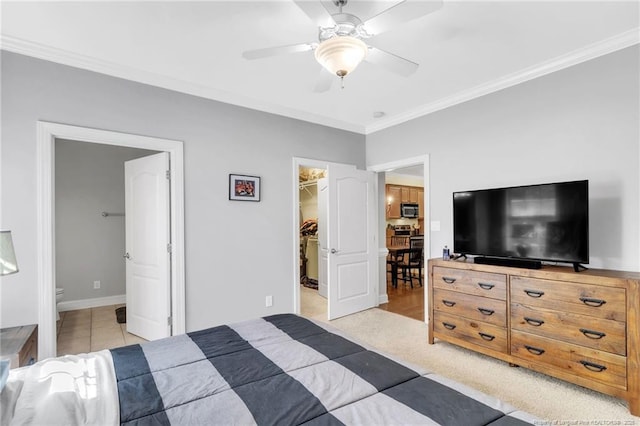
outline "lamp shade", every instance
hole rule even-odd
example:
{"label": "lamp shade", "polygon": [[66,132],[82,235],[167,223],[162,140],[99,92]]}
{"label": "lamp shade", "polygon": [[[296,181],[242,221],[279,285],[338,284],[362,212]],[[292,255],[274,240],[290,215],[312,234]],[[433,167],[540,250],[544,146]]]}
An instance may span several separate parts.
{"label": "lamp shade", "polygon": [[349,36],[336,36],[322,42],[315,50],[315,58],[321,65],[332,73],[337,75],[343,77],[352,72],[367,55],[367,46],[362,40]]}
{"label": "lamp shade", "polygon": [[12,274],[18,272],[18,268],[15,254],[12,240],[11,231],[0,231],[0,276]]}

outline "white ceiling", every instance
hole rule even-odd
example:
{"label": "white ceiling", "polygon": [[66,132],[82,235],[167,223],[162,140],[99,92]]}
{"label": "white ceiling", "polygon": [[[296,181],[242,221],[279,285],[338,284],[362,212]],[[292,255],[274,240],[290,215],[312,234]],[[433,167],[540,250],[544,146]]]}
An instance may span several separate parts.
{"label": "white ceiling", "polygon": [[[415,19],[369,40],[369,44],[419,63],[419,71],[408,77],[402,77],[370,63],[363,63],[345,79],[345,88],[341,90],[338,78],[329,92],[314,93],[313,88],[322,69],[315,61],[312,51],[250,61],[240,55],[246,50],[317,41],[317,27],[293,1],[281,1],[119,2],[2,2],[2,48],[8,50],[251,108],[365,134],[373,132],[408,120],[640,42],[638,1],[615,2],[611,1],[444,1],[442,7],[430,14]],[[344,8],[365,20],[399,1],[352,1]],[[374,112],[385,112],[381,118],[374,118]],[[397,7],[416,7],[408,2]]]}

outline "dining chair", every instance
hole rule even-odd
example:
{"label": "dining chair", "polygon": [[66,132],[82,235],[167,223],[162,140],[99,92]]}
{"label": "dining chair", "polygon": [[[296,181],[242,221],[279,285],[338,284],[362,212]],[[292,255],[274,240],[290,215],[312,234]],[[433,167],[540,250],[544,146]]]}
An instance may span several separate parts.
{"label": "dining chair", "polygon": [[397,287],[397,276],[400,269],[400,264],[403,259],[403,252],[394,250],[389,252],[386,260],[387,270],[386,272],[391,274],[392,284],[393,287]]}
{"label": "dining chair", "polygon": [[410,240],[410,236],[391,236],[391,246],[395,247],[404,246],[409,247]]}
{"label": "dining chair", "polygon": [[424,245],[424,236],[415,236],[410,238],[409,246],[409,250],[403,253],[403,257],[400,261],[398,266],[399,266],[402,272],[402,278],[405,282],[409,280],[411,288],[413,288],[413,270],[418,269],[418,282],[421,287],[423,286],[422,277]]}

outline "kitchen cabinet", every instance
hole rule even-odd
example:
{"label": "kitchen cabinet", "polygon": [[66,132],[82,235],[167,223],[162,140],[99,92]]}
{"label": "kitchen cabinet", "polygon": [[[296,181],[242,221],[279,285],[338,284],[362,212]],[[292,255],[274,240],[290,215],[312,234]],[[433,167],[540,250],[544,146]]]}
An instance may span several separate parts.
{"label": "kitchen cabinet", "polygon": [[387,219],[396,219],[401,217],[402,190],[402,186],[392,185],[386,185],[386,194],[387,202],[386,215]]}
{"label": "kitchen cabinet", "polygon": [[386,214],[386,219],[396,219],[401,218],[401,203],[415,203],[419,205],[419,218],[424,218],[424,189],[420,187],[406,186],[401,185],[387,184],[386,187],[386,199],[387,203]]}
{"label": "kitchen cabinet", "polygon": [[407,202],[413,203],[417,203],[419,202],[418,195],[418,189],[420,188],[414,187],[408,187],[409,189],[409,201]]}
{"label": "kitchen cabinet", "polygon": [[410,191],[409,187],[402,186],[401,189],[401,201],[404,203],[410,202]]}
{"label": "kitchen cabinet", "polygon": [[418,187],[406,186],[401,186],[401,202],[406,203],[418,203]]}

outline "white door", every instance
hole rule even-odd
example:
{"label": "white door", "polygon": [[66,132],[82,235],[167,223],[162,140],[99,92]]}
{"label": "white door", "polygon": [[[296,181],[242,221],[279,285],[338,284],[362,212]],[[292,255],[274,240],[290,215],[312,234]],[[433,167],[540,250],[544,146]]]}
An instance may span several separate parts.
{"label": "white door", "polygon": [[377,265],[376,243],[374,239],[376,222],[376,211],[374,174],[351,166],[330,164],[328,168],[327,204],[328,210],[327,230],[328,288],[328,319],[332,319],[358,312],[375,306],[377,297],[377,281],[376,277]]}
{"label": "white door", "polygon": [[327,196],[328,190],[328,178],[319,178],[317,184],[318,208],[318,281],[318,294],[324,298],[328,298],[328,237],[327,230],[328,208],[327,204],[328,200]]}
{"label": "white door", "polygon": [[171,332],[170,327],[170,260],[169,245],[170,241],[169,194],[169,181],[166,174],[169,169],[169,154],[165,152],[125,162],[125,234],[127,331],[148,340],[153,340],[169,336]]}

